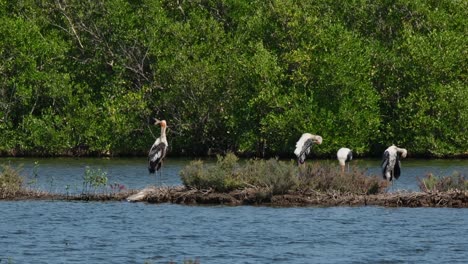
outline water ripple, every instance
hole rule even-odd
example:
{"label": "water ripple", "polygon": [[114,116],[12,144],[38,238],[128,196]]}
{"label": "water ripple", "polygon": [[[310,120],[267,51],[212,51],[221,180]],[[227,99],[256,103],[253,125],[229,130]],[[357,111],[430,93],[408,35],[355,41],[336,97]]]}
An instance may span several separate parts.
{"label": "water ripple", "polygon": [[[0,202],[0,211],[9,213],[0,224],[1,237],[0,244],[0,260],[10,258],[17,263],[34,261],[38,263],[106,263],[110,262],[131,263],[167,263],[171,261],[181,262],[185,259],[198,259],[203,263],[219,263],[227,260],[231,263],[307,263],[311,262],[330,263],[411,263],[415,262],[436,263],[442,262],[461,263],[467,258],[468,228],[464,224],[468,219],[468,211],[463,209],[427,208],[422,209],[408,208],[391,209],[375,207],[349,208],[345,207],[329,208],[288,208],[248,207],[196,207],[172,205],[154,205],[119,203],[40,202]],[[39,210],[48,214],[38,214]]]}
{"label": "water ripple", "polygon": [[[406,263],[466,263],[468,243],[468,209],[430,208],[333,207],[329,208],[276,208],[257,206],[185,206],[166,204],[155,205],[140,203],[111,202],[107,203],[47,201],[0,201],[0,263],[115,263],[167,263],[171,260],[181,264],[184,260],[198,260],[202,263]],[[110,182],[120,182],[132,189],[154,183],[156,179],[148,176],[144,161],[120,162],[106,160],[92,164],[109,170]],[[45,175],[51,173],[57,186],[63,186],[70,181],[81,181],[84,167],[89,164],[89,160],[80,160],[58,164],[45,160],[40,162],[40,183],[45,189],[50,183]],[[422,168],[405,161],[405,172],[398,184],[403,188],[412,189],[415,185],[415,178],[425,170],[451,171],[455,167],[435,164]],[[167,162],[165,181],[180,185],[178,170],[187,163]],[[466,171],[468,167],[466,162],[456,166]]]}

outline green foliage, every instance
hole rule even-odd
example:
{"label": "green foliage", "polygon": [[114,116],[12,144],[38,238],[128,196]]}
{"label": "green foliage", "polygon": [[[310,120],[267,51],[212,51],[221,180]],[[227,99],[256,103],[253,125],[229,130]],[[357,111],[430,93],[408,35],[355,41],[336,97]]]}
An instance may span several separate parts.
{"label": "green foliage", "polygon": [[447,191],[455,190],[468,191],[468,179],[465,179],[465,176],[459,172],[454,172],[452,175],[440,177],[436,176],[431,173],[427,174],[425,178],[421,179],[418,178],[418,183],[420,190],[425,192],[432,191],[446,192]]}
{"label": "green foliage", "polygon": [[292,156],[294,144],[302,133],[308,132],[321,135],[325,143],[313,150],[316,155],[331,156],[342,146],[350,147],[358,155],[380,155],[384,148],[393,143],[404,146],[416,155],[435,156],[467,155],[468,145],[467,33],[468,7],[465,1],[358,0],[339,2],[329,0],[307,1],[280,0],[266,1],[173,1],[161,0],[31,1],[0,1],[0,154],[17,155],[98,155],[145,154],[154,139],[148,127],[148,119],[154,116],[168,120],[171,153],[204,155],[211,151],[218,153],[229,151],[260,156]]}
{"label": "green foliage", "polygon": [[13,197],[21,190],[23,182],[23,178],[21,177],[19,169],[16,169],[8,165],[6,165],[2,164],[1,166],[0,164],[0,197],[3,198]]}

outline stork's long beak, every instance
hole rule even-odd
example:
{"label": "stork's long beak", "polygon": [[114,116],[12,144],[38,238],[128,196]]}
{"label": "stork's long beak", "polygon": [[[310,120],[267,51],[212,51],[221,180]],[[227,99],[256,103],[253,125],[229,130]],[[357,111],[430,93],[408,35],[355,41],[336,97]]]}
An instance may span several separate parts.
{"label": "stork's long beak", "polygon": [[157,125],[161,123],[161,121],[159,119],[153,118],[154,122],[154,125]]}

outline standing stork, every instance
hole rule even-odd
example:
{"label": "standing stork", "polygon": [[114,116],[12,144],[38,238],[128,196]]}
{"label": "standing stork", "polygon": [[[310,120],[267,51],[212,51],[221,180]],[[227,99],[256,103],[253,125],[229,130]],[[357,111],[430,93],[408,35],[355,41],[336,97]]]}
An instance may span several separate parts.
{"label": "standing stork", "polygon": [[149,173],[154,173],[160,169],[167,152],[168,144],[166,136],[166,129],[167,125],[165,120],[162,120],[154,119],[155,123],[153,124],[162,126],[161,127],[161,133],[160,137],[156,139],[149,152],[148,156],[148,160],[149,162],[148,167]]}
{"label": "standing stork", "polygon": [[[344,173],[345,169],[345,166],[346,162],[349,162],[352,160],[352,150],[348,148],[340,148],[337,153],[337,158],[339,162],[341,168],[341,172]],[[349,172],[349,163],[348,164],[348,174]]]}
{"label": "standing stork", "polygon": [[304,164],[306,157],[310,152],[311,147],[315,144],[321,144],[322,142],[322,137],[318,135],[313,135],[309,133],[304,133],[297,142],[296,144],[296,148],[294,152],[298,159],[298,164]]}
{"label": "standing stork", "polygon": [[407,155],[407,150],[403,148],[399,148],[394,145],[393,145],[389,147],[384,151],[383,158],[381,166],[382,168],[383,178],[389,181],[393,181],[393,179],[397,179],[400,177],[401,173],[401,168],[400,157],[404,159]]}

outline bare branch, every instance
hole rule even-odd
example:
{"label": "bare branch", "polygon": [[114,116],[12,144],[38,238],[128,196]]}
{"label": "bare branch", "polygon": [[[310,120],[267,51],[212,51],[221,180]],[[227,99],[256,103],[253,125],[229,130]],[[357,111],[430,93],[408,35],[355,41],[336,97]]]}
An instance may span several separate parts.
{"label": "bare branch", "polygon": [[[74,26],[72,19],[66,14],[65,9],[66,9],[60,2],[60,0],[56,0],[57,5],[59,8],[61,12],[67,20],[70,25],[71,29],[73,33],[73,34],[77,40],[80,47],[83,49],[84,47],[81,42],[80,38],[77,33]],[[65,0],[62,1],[65,2]]]}

